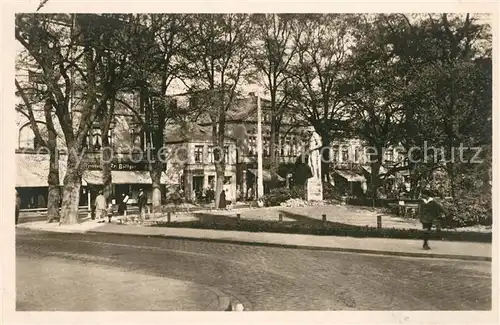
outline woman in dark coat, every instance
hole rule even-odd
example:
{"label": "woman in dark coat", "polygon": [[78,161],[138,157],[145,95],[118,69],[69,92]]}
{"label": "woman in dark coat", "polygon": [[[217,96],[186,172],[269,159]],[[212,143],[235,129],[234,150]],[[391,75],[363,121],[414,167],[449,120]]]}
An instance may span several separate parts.
{"label": "woman in dark coat", "polygon": [[224,191],[223,189],[220,195],[219,208],[221,209],[225,209],[227,204],[226,201],[225,189]]}

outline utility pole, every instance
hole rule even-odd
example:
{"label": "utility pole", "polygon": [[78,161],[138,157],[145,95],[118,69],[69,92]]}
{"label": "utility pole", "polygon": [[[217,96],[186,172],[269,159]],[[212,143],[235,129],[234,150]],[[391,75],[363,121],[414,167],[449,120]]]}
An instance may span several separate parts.
{"label": "utility pole", "polygon": [[263,160],[262,153],[263,155],[262,138],[262,118],[261,105],[260,94],[258,91],[257,96],[257,140],[256,138],[257,146],[257,163],[258,167],[257,178],[257,199],[262,198],[264,190],[263,183]]}

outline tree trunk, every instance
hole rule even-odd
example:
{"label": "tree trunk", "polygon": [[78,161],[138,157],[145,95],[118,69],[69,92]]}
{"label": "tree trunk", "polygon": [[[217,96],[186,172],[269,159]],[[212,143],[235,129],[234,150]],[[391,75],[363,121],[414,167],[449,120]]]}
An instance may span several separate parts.
{"label": "tree trunk", "polygon": [[269,150],[270,148],[270,169],[272,180],[272,187],[277,187],[278,183],[277,176],[279,165],[278,157],[280,156],[278,152],[279,148],[278,141],[279,143],[279,128],[275,114],[274,110],[271,115],[270,145]]}
{"label": "tree trunk", "polygon": [[220,200],[220,196],[223,190],[224,181],[225,175],[225,166],[224,164],[220,162],[215,162],[216,176],[215,203],[215,207],[218,208],[219,206]]}
{"label": "tree trunk", "polygon": [[110,163],[111,158],[111,153],[108,149],[104,149],[109,147],[109,141],[103,139],[108,138],[103,136],[102,139],[103,150],[101,152],[102,162],[101,160],[102,170],[103,192],[103,194],[108,204],[112,195],[112,173]]}
{"label": "tree trunk", "polygon": [[78,223],[78,212],[82,174],[81,170],[80,159],[76,153],[71,151],[68,153],[67,166],[67,171],[64,180],[64,187],[63,192],[61,213],[60,224],[74,224]]}
{"label": "tree trunk", "polygon": [[50,161],[49,165],[48,186],[47,209],[47,219],[49,223],[55,220],[59,220],[60,195],[59,178],[59,153],[57,147],[57,134],[54,127],[52,119],[52,101],[47,100],[44,107],[44,111],[48,133],[47,146],[49,153],[49,157]]}
{"label": "tree trunk", "polygon": [[330,136],[327,134],[323,134],[322,137],[322,146],[321,151],[322,149],[321,174],[321,178],[322,182],[330,183],[331,179],[330,178],[330,165],[331,154],[330,150],[331,142]]}
{"label": "tree trunk", "polygon": [[48,134],[48,139],[47,144],[48,146],[50,163],[48,179],[48,187],[47,210],[47,217],[48,223],[59,219],[60,190],[59,185],[59,161],[58,152],[56,146],[56,134],[49,127]]}
{"label": "tree trunk", "polygon": [[111,100],[109,110],[107,104],[107,99],[101,104],[101,108],[103,115],[103,117],[100,123],[102,148],[101,149],[101,157],[103,188],[103,194],[109,204],[112,193],[112,173],[111,168],[112,152],[108,136],[111,121],[113,116],[114,110],[114,94],[110,94]]}
{"label": "tree trunk", "polygon": [[[378,199],[378,195],[377,191],[380,186],[379,177],[379,172],[381,164],[380,161],[377,161],[371,164],[371,177],[372,197],[373,199],[372,204],[375,208],[375,204],[377,197]],[[377,152],[381,152],[381,149],[380,151]]]}
{"label": "tree trunk", "polygon": [[161,200],[162,196],[161,187],[161,175],[163,170],[163,166],[162,162],[157,159],[151,163],[150,175],[152,180],[152,212],[154,213],[161,212]]}

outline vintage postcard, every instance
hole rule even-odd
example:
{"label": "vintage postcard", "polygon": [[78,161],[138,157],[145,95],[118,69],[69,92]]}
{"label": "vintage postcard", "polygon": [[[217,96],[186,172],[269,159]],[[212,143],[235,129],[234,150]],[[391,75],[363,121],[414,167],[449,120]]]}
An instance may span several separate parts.
{"label": "vintage postcard", "polygon": [[163,323],[322,323],[498,324],[498,230],[494,223],[496,175],[494,134],[498,128],[497,74],[498,40],[498,5],[489,2],[403,3],[209,2],[78,2],[45,0],[4,2],[2,36],[1,185],[2,237],[2,319],[6,324]]}

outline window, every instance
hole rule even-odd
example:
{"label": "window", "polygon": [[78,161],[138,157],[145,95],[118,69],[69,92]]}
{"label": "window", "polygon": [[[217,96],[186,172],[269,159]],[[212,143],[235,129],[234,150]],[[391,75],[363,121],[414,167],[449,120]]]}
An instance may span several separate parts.
{"label": "window", "polygon": [[289,144],[290,152],[290,156],[296,156],[296,141],[294,137],[290,138]]}
{"label": "window", "polygon": [[114,134],[112,130],[110,128],[108,131],[108,142],[110,147],[114,146],[113,145],[113,134]]}
{"label": "window", "polygon": [[231,184],[232,176],[225,176],[224,179],[224,185]]}
{"label": "window", "polygon": [[269,137],[264,137],[263,144],[263,155],[267,157],[268,155],[269,157],[269,151],[270,151],[269,149],[270,141]]}
{"label": "window", "polygon": [[342,150],[342,161],[344,162],[348,162],[349,160],[349,153],[347,148],[346,148]]}
{"label": "window", "polygon": [[256,152],[256,137],[254,136],[249,136],[248,139],[248,145],[249,155],[254,155]]}
{"label": "window", "polygon": [[207,152],[208,162],[213,163],[214,163],[213,146],[208,146]]}
{"label": "window", "polygon": [[101,131],[100,129],[94,129],[92,134],[90,144],[92,149],[96,150],[100,150],[102,148]]}
{"label": "window", "polygon": [[385,153],[385,160],[388,161],[392,162],[394,159],[394,150],[392,149],[387,149]]}
{"label": "window", "polygon": [[195,163],[202,163],[203,161],[203,146],[196,145],[194,151],[194,159]]}
{"label": "window", "polygon": [[189,108],[192,109],[198,108],[199,101],[198,99],[198,95],[194,94],[189,97]]}
{"label": "window", "polygon": [[28,71],[28,79],[30,83],[44,84],[44,80],[43,75],[42,73],[32,71]]}
{"label": "window", "polygon": [[142,149],[143,147],[143,137],[142,133],[139,129],[133,128],[131,129],[130,130],[131,144],[132,148],[138,149]]}
{"label": "window", "polygon": [[361,162],[360,157],[361,159],[361,154],[360,149],[361,148],[357,147],[355,149],[355,161],[356,163],[360,163]]}
{"label": "window", "polygon": [[230,163],[230,159],[229,159],[230,157],[229,146],[225,146],[224,149],[224,159],[226,164],[229,164]]}
{"label": "window", "polygon": [[331,160],[335,163],[339,161],[339,149],[338,145],[334,145],[331,151]]}
{"label": "window", "polygon": [[177,111],[178,107],[178,99],[176,98],[170,98],[169,103],[169,109],[172,111]]}
{"label": "window", "polygon": [[[41,147],[43,143],[40,143],[36,140],[34,132],[29,123],[28,123],[19,130],[19,149],[37,149]],[[40,134],[42,138],[47,139],[48,133],[46,126],[40,122],[37,122],[38,127]]]}

